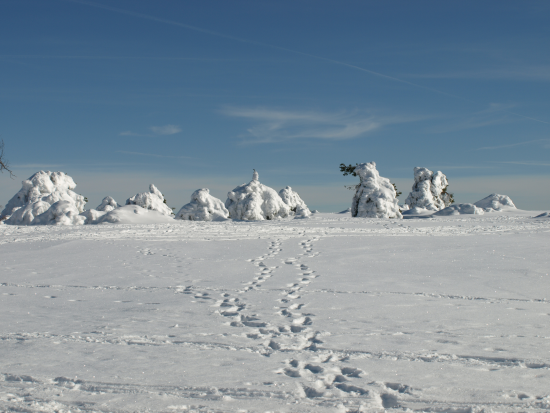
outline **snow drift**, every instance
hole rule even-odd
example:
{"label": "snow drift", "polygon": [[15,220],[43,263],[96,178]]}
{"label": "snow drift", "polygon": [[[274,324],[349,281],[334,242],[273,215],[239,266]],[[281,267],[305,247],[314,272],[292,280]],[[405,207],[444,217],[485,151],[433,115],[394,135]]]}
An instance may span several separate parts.
{"label": "snow drift", "polygon": [[225,206],[229,212],[230,218],[240,220],[268,220],[288,217],[290,213],[290,208],[281,198],[275,190],[260,183],[258,174],[255,170],[252,181],[247,184],[243,184],[228,193],[228,198],[225,203]]}
{"label": "snow drift", "polygon": [[100,224],[104,223],[119,224],[146,224],[169,223],[173,223],[174,219],[172,217],[155,210],[142,208],[140,205],[127,205],[108,212],[97,219],[95,223]]}
{"label": "snow drift", "polygon": [[467,203],[452,205],[439,211],[434,213],[433,215],[438,216],[460,215],[467,214],[476,214],[480,215],[484,214],[484,210],[480,208],[473,204]]}
{"label": "snow drift", "polygon": [[402,218],[399,208],[395,190],[389,179],[380,176],[376,168],[375,162],[359,164],[354,171],[360,178],[360,183],[357,189],[352,203],[351,212],[352,217],[394,218]]}
{"label": "snow drift", "polygon": [[411,191],[405,202],[411,208],[416,206],[422,208],[433,211],[439,211],[451,205],[452,201],[452,196],[446,192],[448,185],[447,177],[440,171],[434,173],[427,168],[419,167],[414,167],[414,183]]}
{"label": "snow drift", "polygon": [[152,183],[149,187],[149,192],[139,193],[134,196],[130,198],[126,201],[126,205],[137,205],[145,209],[156,211],[164,215],[169,216],[173,215],[171,208],[169,208],[163,195]]}
{"label": "snow drift", "polygon": [[[76,223],[81,220],[73,220],[74,211],[77,211],[77,215],[83,211],[86,202],[84,197],[72,191],[76,186],[74,180],[69,176],[62,172],[39,171],[26,180],[22,182],[22,188],[8,203],[0,215],[11,216],[6,220],[6,224],[19,225],[29,225],[34,224],[36,217],[47,212],[53,205],[59,201],[64,201],[69,204],[59,204],[51,212],[50,217],[54,217],[53,221],[43,218],[36,222],[36,224],[67,222],[72,222]],[[67,220],[63,219],[58,215],[61,211],[65,211],[68,215]]]}
{"label": "snow drift", "polygon": [[208,188],[203,188],[195,191],[191,196],[191,202],[183,206],[176,215],[175,219],[183,220],[202,221],[213,221],[224,220],[229,217],[229,212],[222,201],[210,195]]}
{"label": "snow drift", "polygon": [[301,198],[297,192],[293,191],[291,187],[287,185],[287,187],[279,191],[279,195],[285,204],[289,206],[291,213],[297,217],[309,217],[311,214],[311,212],[305,203]]}
{"label": "snow drift", "polygon": [[482,209],[486,212],[490,212],[501,211],[505,210],[516,209],[516,207],[512,201],[509,196],[504,195],[496,194],[492,194],[481,200],[474,203],[474,205]]}
{"label": "snow drift", "polygon": [[544,212],[534,217],[535,218],[550,218],[550,212]]}

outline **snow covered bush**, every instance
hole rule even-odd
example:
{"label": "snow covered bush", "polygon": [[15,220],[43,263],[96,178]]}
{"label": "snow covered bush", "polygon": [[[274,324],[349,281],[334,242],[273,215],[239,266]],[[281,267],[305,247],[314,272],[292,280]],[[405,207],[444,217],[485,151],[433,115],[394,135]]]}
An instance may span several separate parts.
{"label": "snow covered bush", "polygon": [[389,179],[380,176],[376,168],[375,162],[359,164],[354,171],[360,178],[360,182],[352,202],[351,211],[352,217],[394,218],[402,218],[399,208],[395,190]]}
{"label": "snow covered bush", "polygon": [[84,197],[75,193],[73,189],[77,186],[71,177],[62,172],[41,171],[34,174],[28,179],[22,182],[22,188],[8,203],[0,215],[11,216],[5,223],[16,225],[31,225],[37,216],[45,212],[55,203],[59,201],[65,201],[70,203],[79,213],[83,212],[86,201]]}
{"label": "snow covered bush", "polygon": [[86,218],[80,215],[80,212],[72,202],[66,201],[57,201],[49,209],[35,218],[32,222],[33,225],[84,225]]}
{"label": "snow covered bush", "polygon": [[289,206],[291,213],[297,217],[309,217],[311,214],[311,212],[305,203],[301,198],[297,192],[293,191],[291,187],[287,185],[287,187],[279,191],[279,195],[285,204]]}
{"label": "snow covered bush", "polygon": [[108,196],[102,200],[100,205],[94,209],[87,210],[79,214],[85,218],[85,224],[93,224],[97,222],[100,217],[113,210],[121,207],[112,197]]}
{"label": "snow covered bush", "polygon": [[174,215],[171,209],[166,203],[166,201],[162,193],[151,183],[149,187],[149,192],[139,193],[134,196],[130,198],[126,201],[126,205],[137,205],[143,208],[150,210],[157,211],[164,215],[169,216]]}
{"label": "snow covered bush", "polygon": [[482,209],[486,212],[490,212],[501,211],[505,210],[516,209],[516,207],[512,201],[509,196],[504,195],[496,194],[492,194],[481,200],[474,203],[474,205]]}
{"label": "snow covered bush", "polygon": [[209,194],[209,189],[205,188],[194,191],[191,197],[191,202],[183,206],[176,215],[175,219],[183,220],[202,221],[214,221],[227,219],[229,216],[229,212],[222,201],[214,197]]}
{"label": "snow covered bush", "polygon": [[448,181],[446,176],[440,171],[434,173],[427,168],[419,167],[414,167],[414,184],[410,193],[405,202],[410,208],[417,206],[428,210],[435,211],[441,210],[451,205],[454,201],[452,194],[447,193]]}
{"label": "snow covered bush", "polygon": [[480,215],[484,214],[483,209],[479,208],[473,204],[467,203],[452,205],[432,214],[438,216],[460,215],[465,214],[476,214]]}
{"label": "snow covered bush", "polygon": [[258,174],[255,170],[252,181],[247,184],[243,184],[228,193],[228,198],[225,203],[225,206],[229,212],[230,218],[240,220],[268,220],[287,217],[290,213],[290,208],[281,198],[275,190],[260,183]]}

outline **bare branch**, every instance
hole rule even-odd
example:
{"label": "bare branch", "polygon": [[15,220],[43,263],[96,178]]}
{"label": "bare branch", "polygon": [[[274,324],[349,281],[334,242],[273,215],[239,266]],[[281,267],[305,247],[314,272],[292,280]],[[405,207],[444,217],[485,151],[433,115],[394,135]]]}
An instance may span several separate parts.
{"label": "bare branch", "polygon": [[0,172],[4,173],[2,172],[5,170],[10,173],[10,178],[14,179],[12,178],[15,176],[11,170],[9,169],[9,165],[8,161],[4,158],[4,142],[2,139],[0,142]]}

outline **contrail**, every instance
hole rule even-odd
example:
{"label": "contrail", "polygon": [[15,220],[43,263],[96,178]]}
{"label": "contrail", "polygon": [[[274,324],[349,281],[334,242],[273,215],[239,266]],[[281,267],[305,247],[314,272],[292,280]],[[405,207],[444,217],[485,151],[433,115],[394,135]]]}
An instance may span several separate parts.
{"label": "contrail", "polygon": [[[63,0],[70,2],[81,4],[135,17],[176,26],[195,31],[243,43],[265,47],[328,62],[364,72],[379,77],[443,95],[471,103],[479,105],[480,103],[463,97],[421,85],[401,79],[344,62],[295,50],[279,46],[247,39],[210,30],[191,25],[127,10],[96,3],[88,0]],[[546,124],[550,124],[550,122],[544,121],[509,111],[503,110],[504,112],[526,119]]]}

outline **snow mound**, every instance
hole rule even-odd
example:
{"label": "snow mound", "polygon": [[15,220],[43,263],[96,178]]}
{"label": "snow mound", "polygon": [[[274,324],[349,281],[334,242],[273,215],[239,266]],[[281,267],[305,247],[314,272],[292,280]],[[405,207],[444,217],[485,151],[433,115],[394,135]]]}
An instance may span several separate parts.
{"label": "snow mound", "polygon": [[102,200],[101,204],[97,207],[96,208],[97,211],[101,211],[108,212],[120,207],[121,207],[112,197],[108,196]]}
{"label": "snow mound", "polygon": [[337,214],[346,214],[351,213],[351,207],[347,209],[336,213]]}
{"label": "snow mound", "polygon": [[126,201],[126,205],[137,205],[145,209],[156,211],[164,215],[169,216],[173,215],[172,210],[167,205],[163,195],[152,183],[149,187],[149,192],[139,193],[134,196],[130,198]]}
{"label": "snow mound", "polygon": [[448,179],[440,170],[435,173],[426,168],[420,167],[414,167],[414,183],[411,191],[405,202],[411,209],[416,206],[433,211],[439,211],[451,205],[452,201],[452,196],[445,191],[448,186]]}
{"label": "snow mound", "polygon": [[516,209],[516,207],[512,201],[509,196],[504,195],[496,194],[492,194],[481,200],[474,203],[474,205],[482,209],[486,212],[490,212],[501,211],[505,210]]}
{"label": "snow mound", "polygon": [[439,216],[459,215],[468,214],[476,214],[480,215],[484,214],[484,210],[472,204],[467,203],[452,205],[437,212],[432,215]]}
{"label": "snow mound", "polygon": [[309,217],[311,214],[311,212],[305,203],[301,198],[297,192],[293,191],[291,187],[287,185],[287,187],[279,191],[279,195],[285,204],[289,206],[291,213],[297,217]]}
{"label": "snow mound", "polygon": [[351,212],[352,217],[394,218],[402,218],[399,208],[395,190],[389,179],[380,176],[376,168],[375,162],[359,164],[354,171],[360,178],[360,183],[357,189],[352,203]]}
{"label": "snow mound", "polygon": [[55,203],[59,201],[66,201],[73,205],[78,212],[83,212],[86,201],[84,197],[75,193],[73,190],[76,186],[74,180],[69,176],[62,172],[39,171],[26,180],[22,182],[22,188],[8,203],[0,215],[5,216],[11,216],[5,223],[15,225],[31,225],[37,216],[45,212]]}
{"label": "snow mound", "polygon": [[33,225],[83,225],[87,221],[85,217],[80,215],[80,212],[72,202],[68,201],[58,201],[53,204],[47,211],[37,216],[32,222]]}
{"label": "snow mound", "polygon": [[99,218],[95,223],[100,224],[104,223],[119,224],[147,224],[168,223],[172,223],[174,222],[173,218],[155,210],[142,208],[138,205],[127,205],[108,212]]}
{"label": "snow mound", "polygon": [[290,213],[290,208],[281,198],[275,190],[260,183],[258,174],[255,170],[252,181],[247,184],[243,184],[228,193],[228,198],[225,203],[225,206],[229,212],[229,216],[233,219],[242,220],[269,220],[288,217]]}
{"label": "snow mound", "polygon": [[423,208],[416,206],[415,207],[401,211],[403,216],[414,215],[431,215],[435,212],[434,211]]}
{"label": "snow mound", "polygon": [[219,199],[214,197],[209,194],[209,189],[203,188],[195,191],[191,196],[191,202],[183,206],[177,214],[175,218],[181,220],[204,221],[215,221],[224,220],[229,217],[229,212],[225,207],[224,203]]}
{"label": "snow mound", "polygon": [[550,218],[550,212],[546,212],[542,213],[534,217],[535,218]]}

